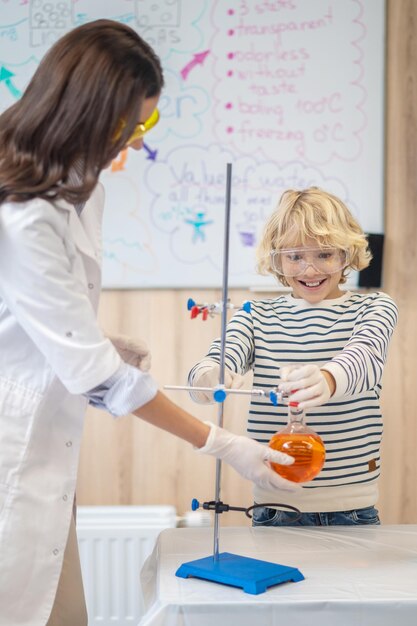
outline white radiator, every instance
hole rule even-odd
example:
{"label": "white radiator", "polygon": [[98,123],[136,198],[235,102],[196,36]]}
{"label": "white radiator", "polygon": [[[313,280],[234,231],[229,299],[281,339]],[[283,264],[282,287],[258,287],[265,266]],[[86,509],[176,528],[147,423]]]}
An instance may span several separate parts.
{"label": "white radiator", "polygon": [[143,612],[140,588],[140,570],[145,560],[153,549],[157,536],[163,529],[176,527],[176,509],[171,506],[78,506],[77,511],[77,532],[84,586],[89,617],[89,626],[128,626],[137,625]]}

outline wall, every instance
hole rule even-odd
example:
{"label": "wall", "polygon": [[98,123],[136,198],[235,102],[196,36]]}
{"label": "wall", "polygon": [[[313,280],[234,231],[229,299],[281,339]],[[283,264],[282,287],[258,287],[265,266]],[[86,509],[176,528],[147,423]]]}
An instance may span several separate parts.
{"label": "wall", "polygon": [[[388,363],[385,370],[382,402],[385,421],[381,491],[379,506],[384,523],[417,523],[417,465],[415,454],[417,439],[417,404],[415,391],[417,368],[417,292],[414,273],[417,267],[417,48],[417,0],[387,0],[386,154],[386,249],[384,271],[384,290],[394,297],[400,308],[400,322],[390,348]],[[188,445],[131,417],[116,421],[104,413],[89,409],[81,458],[78,502],[84,504],[136,504],[159,503],[174,504],[180,513],[189,509],[192,496],[204,500],[214,498],[214,460],[195,455]],[[154,376],[163,384],[182,384],[190,366],[199,359],[220,326],[220,320],[190,320],[186,311],[186,301],[189,296],[209,302],[218,300],[221,294],[214,290],[195,292],[166,290],[154,291],[104,291],[100,314],[101,323],[108,332],[138,333],[147,338],[152,348]],[[230,504],[243,505],[251,503],[250,486],[224,465],[222,485],[222,499]],[[225,425],[237,432],[243,432],[247,400],[233,398],[225,410]],[[207,407],[197,408],[185,394],[178,392],[170,396],[177,402],[203,419],[216,418],[215,408]],[[241,514],[230,513],[222,516],[222,525],[235,525],[249,523]],[[251,294],[241,289],[231,292],[232,302],[239,304]]]}
{"label": "wall", "polygon": [[389,360],[385,373],[385,386],[383,398],[383,408],[385,415],[384,473],[382,485],[381,504],[387,522],[417,523],[417,468],[415,448],[417,442],[416,401],[417,347],[417,290],[415,286],[415,271],[417,264],[417,83],[417,0],[390,0],[388,4],[387,27],[388,46],[387,53],[386,131],[386,235],[385,290],[395,298],[400,310],[399,325],[391,347]]}

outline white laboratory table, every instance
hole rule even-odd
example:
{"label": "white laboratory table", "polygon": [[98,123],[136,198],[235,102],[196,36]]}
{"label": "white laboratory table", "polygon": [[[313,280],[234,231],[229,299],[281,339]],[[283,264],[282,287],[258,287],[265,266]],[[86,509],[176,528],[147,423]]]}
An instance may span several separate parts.
{"label": "white laboratory table", "polygon": [[159,537],[152,554],[145,563],[141,575],[141,583],[146,611],[139,626],[405,626],[417,626],[417,525],[377,526],[271,528],[229,527],[220,529],[220,552],[228,552],[298,568],[306,580],[277,585],[258,595],[251,595],[238,588],[194,578],[181,579],[175,576],[176,569],[184,562],[209,556],[213,553],[213,528],[188,528],[163,530]]}

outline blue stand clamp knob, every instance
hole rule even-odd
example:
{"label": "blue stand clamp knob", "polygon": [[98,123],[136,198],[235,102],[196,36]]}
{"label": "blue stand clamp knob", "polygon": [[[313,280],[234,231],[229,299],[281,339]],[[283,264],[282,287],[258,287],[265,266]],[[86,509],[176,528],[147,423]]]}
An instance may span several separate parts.
{"label": "blue stand clamp knob", "polygon": [[218,389],[216,389],[213,393],[213,398],[217,403],[221,403],[225,400],[227,395],[224,389],[220,388]]}
{"label": "blue stand clamp knob", "polygon": [[278,406],[278,396],[276,392],[277,391],[270,391],[269,397],[271,402],[274,406]]}

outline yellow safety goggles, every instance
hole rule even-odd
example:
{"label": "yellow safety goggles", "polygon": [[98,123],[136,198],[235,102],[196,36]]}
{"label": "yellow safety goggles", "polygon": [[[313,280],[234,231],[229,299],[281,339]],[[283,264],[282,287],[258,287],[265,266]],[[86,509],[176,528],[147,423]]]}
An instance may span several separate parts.
{"label": "yellow safety goggles", "polygon": [[[132,134],[127,142],[129,144],[136,140],[141,138],[159,122],[160,116],[158,109],[155,109],[149,118],[144,122],[136,125]],[[125,125],[125,121],[122,121],[119,129],[115,136],[115,141],[119,138],[123,129]]]}

